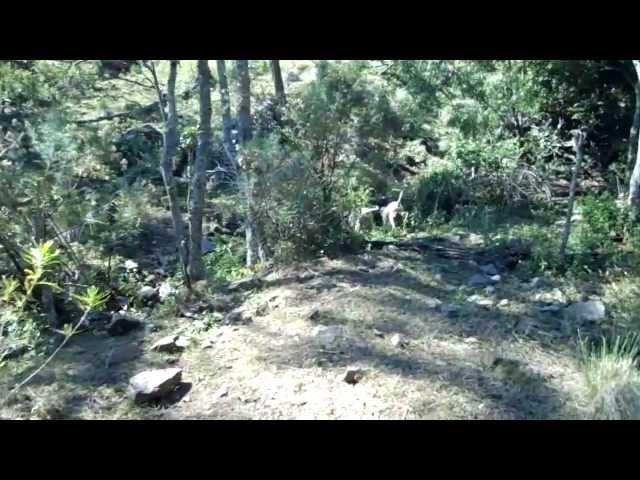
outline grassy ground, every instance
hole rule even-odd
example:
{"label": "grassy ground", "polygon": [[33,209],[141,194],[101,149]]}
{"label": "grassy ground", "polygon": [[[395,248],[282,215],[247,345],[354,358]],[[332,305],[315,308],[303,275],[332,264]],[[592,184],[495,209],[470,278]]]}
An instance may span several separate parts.
{"label": "grassy ground", "polygon": [[[0,413],[5,418],[258,418],[489,419],[583,418],[588,400],[575,325],[567,325],[558,315],[538,310],[541,304],[562,304],[574,298],[577,290],[552,279],[532,288],[526,269],[505,274],[493,290],[470,288],[467,280],[478,268],[469,262],[444,259],[428,253],[384,249],[331,260],[326,258],[269,274],[260,290],[246,293],[239,308],[252,317],[252,324],[233,326],[170,315],[173,310],[164,306],[148,313],[146,320],[161,328],[157,333],[139,332],[116,338],[102,337],[87,333],[78,336],[19,398]],[[135,407],[126,397],[127,380],[142,369],[178,366],[183,369],[184,390],[171,402],[155,407]],[[190,346],[181,354],[160,354],[147,351],[152,342],[179,329],[190,338]],[[119,365],[105,365],[110,350],[134,345],[141,349],[140,355]],[[453,231],[451,242],[479,248],[485,237],[473,232]],[[353,387],[340,378],[346,367],[356,365],[366,370],[363,380]],[[2,381],[6,389],[26,360],[5,370]],[[395,334],[401,335],[399,345],[393,342]],[[446,311],[456,308],[457,315]]]}

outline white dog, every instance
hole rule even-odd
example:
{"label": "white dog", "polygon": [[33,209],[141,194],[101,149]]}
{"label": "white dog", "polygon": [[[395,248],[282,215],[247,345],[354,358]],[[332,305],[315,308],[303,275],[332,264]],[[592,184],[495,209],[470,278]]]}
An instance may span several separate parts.
{"label": "white dog", "polygon": [[391,225],[392,229],[395,229],[395,218],[399,211],[401,207],[401,202],[403,191],[401,191],[397,201],[391,202],[381,209],[381,213],[383,225]]}

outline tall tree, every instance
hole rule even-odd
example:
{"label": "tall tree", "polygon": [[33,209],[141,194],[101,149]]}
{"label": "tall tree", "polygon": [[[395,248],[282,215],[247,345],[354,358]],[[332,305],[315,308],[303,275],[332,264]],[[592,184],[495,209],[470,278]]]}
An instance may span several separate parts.
{"label": "tall tree", "polygon": [[[191,289],[191,282],[188,269],[189,255],[186,234],[186,227],[183,220],[173,174],[173,160],[177,151],[178,141],[176,101],[175,88],[177,75],[178,61],[172,60],[170,64],[170,71],[167,86],[167,112],[162,114],[165,121],[164,140],[164,145],[161,163],[161,172],[171,211],[176,237],[177,246],[187,287]],[[153,61],[145,64],[152,74],[155,88],[159,98],[159,104],[162,112],[162,96]]]}
{"label": "tall tree", "polygon": [[231,165],[236,166],[235,161],[235,151],[232,139],[232,123],[231,108],[225,60],[217,60],[217,71],[220,90],[223,130],[223,144],[228,162]]}
{"label": "tall tree", "polygon": [[271,69],[275,90],[276,97],[280,105],[286,105],[286,98],[283,80],[279,60],[271,60]]}
{"label": "tall tree", "polygon": [[629,158],[629,165],[635,164],[631,175],[630,182],[628,202],[632,209],[632,213],[635,221],[637,221],[640,215],[640,60],[633,60],[637,80],[635,84],[635,110],[632,128],[630,133]]}
{"label": "tall tree", "polygon": [[247,143],[253,138],[251,115],[249,64],[247,60],[237,60],[236,65],[238,80],[238,94],[240,98],[237,117],[238,121],[239,139],[241,147],[239,163],[241,167],[240,184],[244,194],[246,203],[246,216],[245,229],[247,254],[246,261],[247,266],[252,266],[259,260],[266,261],[266,253],[259,226],[255,203],[257,177],[256,178],[252,155],[246,149]]}
{"label": "tall tree", "polygon": [[211,74],[207,60],[198,60],[199,112],[198,141],[192,179],[189,210],[190,215],[189,220],[190,237],[189,260],[188,270],[191,281],[203,280],[205,276],[205,270],[202,258],[202,225],[205,196],[205,168],[211,145],[212,132],[211,127]]}

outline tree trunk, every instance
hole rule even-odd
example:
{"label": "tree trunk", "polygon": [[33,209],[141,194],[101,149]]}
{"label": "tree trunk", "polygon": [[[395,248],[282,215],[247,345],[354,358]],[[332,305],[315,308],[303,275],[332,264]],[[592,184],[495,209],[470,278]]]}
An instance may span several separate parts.
{"label": "tree trunk", "polygon": [[570,234],[575,198],[576,188],[584,153],[584,146],[586,135],[582,132],[574,132],[574,149],[576,153],[576,163],[573,172],[570,188],[566,221],[560,247],[560,262],[561,266],[565,266],[566,254],[566,249]]}
{"label": "tree trunk", "polygon": [[634,165],[630,180],[628,203],[631,208],[632,220],[636,223],[640,217],[640,60],[634,60],[633,64],[635,68],[637,76],[637,82],[635,86],[635,112],[629,140],[629,166]]}
{"label": "tree trunk", "polygon": [[241,151],[242,161],[240,162],[242,169],[240,177],[240,182],[246,201],[246,220],[245,225],[246,247],[247,251],[246,264],[249,267],[253,266],[260,257],[258,231],[256,223],[255,201],[254,197],[255,181],[251,159],[247,155],[244,147],[252,138],[252,131],[250,105],[250,80],[247,60],[237,60],[236,65],[238,77],[238,92],[240,100],[237,113],[238,120],[239,140],[242,147]]}
{"label": "tree trunk", "polygon": [[228,163],[231,166],[235,169],[237,168],[235,157],[235,149],[232,138],[232,123],[230,99],[226,69],[225,60],[217,60],[217,65],[218,79],[220,87],[223,128],[223,144]]}
{"label": "tree trunk", "polygon": [[252,139],[251,106],[250,92],[251,92],[248,60],[237,60],[236,64],[238,79],[238,92],[240,99],[237,116],[238,118],[239,142],[243,145]]}
{"label": "tree trunk", "polygon": [[191,284],[188,269],[188,263],[189,259],[185,225],[181,214],[177,192],[173,175],[173,159],[176,154],[178,143],[176,102],[175,89],[177,73],[178,61],[172,60],[170,63],[170,71],[167,88],[167,95],[168,109],[165,124],[163,156],[161,162],[161,172],[168,198],[174,226],[176,234],[176,241],[186,285],[190,290]]}
{"label": "tree trunk", "polygon": [[205,278],[205,269],[202,257],[202,225],[205,196],[205,167],[211,146],[212,133],[211,128],[211,75],[207,60],[198,60],[199,94],[200,103],[199,107],[200,113],[198,133],[198,143],[193,171],[190,201],[190,239],[189,274],[191,281],[195,282]]}
{"label": "tree trunk", "polygon": [[277,97],[279,104],[283,106],[286,105],[286,98],[283,80],[279,62],[279,60],[271,60],[271,68],[274,84],[276,97]]}

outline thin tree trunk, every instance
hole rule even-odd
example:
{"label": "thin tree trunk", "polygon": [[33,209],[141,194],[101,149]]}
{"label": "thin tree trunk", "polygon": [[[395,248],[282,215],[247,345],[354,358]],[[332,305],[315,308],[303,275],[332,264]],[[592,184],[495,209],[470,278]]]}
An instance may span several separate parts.
{"label": "thin tree trunk", "polygon": [[634,165],[630,179],[628,203],[631,208],[633,222],[637,222],[640,217],[640,60],[634,60],[633,63],[637,76],[637,82],[635,88],[635,113],[629,141],[629,165]]}
{"label": "thin tree trunk", "polygon": [[250,93],[251,91],[248,60],[237,60],[236,64],[238,79],[238,92],[240,100],[238,108],[238,113],[239,141],[242,146],[252,139],[253,134],[252,130],[251,115],[251,104]]}
{"label": "thin tree trunk", "polygon": [[223,133],[223,144],[228,163],[235,168],[237,168],[235,157],[235,149],[232,138],[232,123],[231,108],[225,60],[217,60],[217,67],[218,79],[220,87],[221,107],[222,111]]}
{"label": "thin tree trunk", "polygon": [[567,214],[565,225],[561,242],[560,253],[560,264],[564,267],[566,259],[566,250],[571,230],[571,226],[575,200],[575,194],[584,153],[584,145],[586,137],[585,133],[578,131],[574,133],[574,149],[576,153],[576,163],[573,172],[570,187]]}
{"label": "thin tree trunk", "polygon": [[271,60],[271,68],[273,80],[274,81],[275,93],[279,103],[283,106],[286,105],[286,98],[284,86],[279,60]]}
{"label": "thin tree trunk", "polygon": [[202,280],[205,276],[205,270],[202,258],[202,224],[205,196],[205,167],[211,146],[212,133],[211,128],[211,75],[207,60],[198,60],[199,91],[200,101],[200,115],[198,133],[198,142],[193,172],[190,205],[190,243],[189,274],[192,281]]}
{"label": "thin tree trunk", "polygon": [[252,138],[252,132],[250,102],[250,80],[247,60],[236,60],[236,66],[238,77],[238,92],[240,100],[237,114],[238,120],[239,140],[242,147],[241,154],[244,160],[240,162],[242,169],[240,177],[240,183],[245,197],[246,205],[246,220],[245,225],[246,247],[247,251],[246,264],[249,267],[253,266],[260,257],[258,231],[256,224],[255,200],[254,198],[255,180],[252,166],[250,160],[246,155],[245,146]]}
{"label": "thin tree trunk", "polygon": [[187,239],[185,234],[186,230],[179,204],[179,200],[175,186],[173,174],[173,159],[176,154],[178,144],[177,121],[175,88],[177,73],[178,61],[172,60],[170,63],[170,71],[167,88],[167,94],[168,110],[165,124],[163,156],[161,162],[161,171],[163,180],[169,201],[174,227],[176,234],[176,240],[182,268],[187,288],[191,289],[191,282],[188,270],[188,262],[189,260]]}

